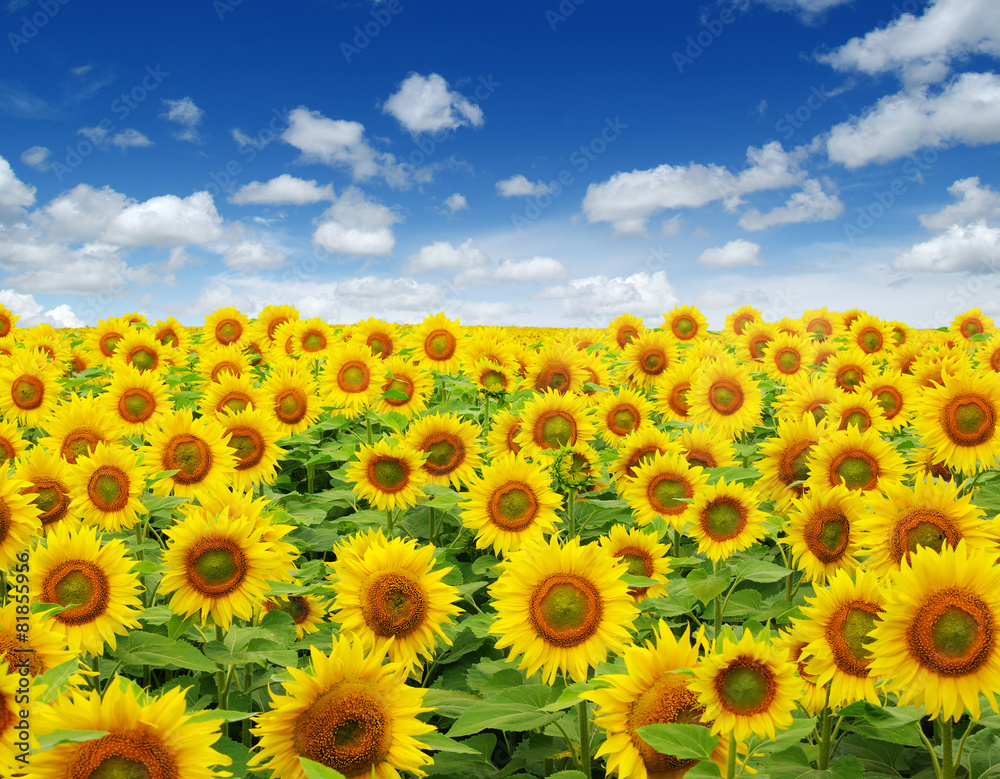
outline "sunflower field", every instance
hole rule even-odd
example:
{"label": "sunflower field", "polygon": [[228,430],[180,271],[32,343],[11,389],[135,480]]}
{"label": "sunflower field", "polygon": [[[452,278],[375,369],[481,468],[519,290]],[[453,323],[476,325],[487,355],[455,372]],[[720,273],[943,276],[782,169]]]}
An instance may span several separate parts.
{"label": "sunflower field", "polygon": [[1000,425],[1000,331],[976,308],[959,314],[947,329],[918,330],[857,311],[812,310],[774,324],[746,305],[713,332],[697,308],[677,305],[655,330],[627,314],[602,329],[464,327],[439,312],[410,327],[372,319],[345,326],[301,316],[292,306],[268,306],[253,320],[234,308],[219,309],[199,328],[127,314],[78,331],[17,327],[17,316],[0,310],[0,568],[0,776],[33,779],[329,779],[339,777],[642,779],[755,776],[759,779],[860,779],[865,776],[987,779],[1000,776]]}

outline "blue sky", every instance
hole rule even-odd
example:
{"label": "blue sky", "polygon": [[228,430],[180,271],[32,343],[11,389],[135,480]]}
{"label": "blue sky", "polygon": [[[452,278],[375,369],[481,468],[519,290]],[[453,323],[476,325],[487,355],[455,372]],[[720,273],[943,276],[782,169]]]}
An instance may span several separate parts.
{"label": "blue sky", "polygon": [[972,305],[1000,318],[1000,74],[1000,5],[993,0],[733,0],[618,3],[586,0],[509,3],[202,0],[163,5],[71,0],[5,0],[0,47],[0,302],[32,322],[74,326],[133,311],[199,325],[215,308],[234,304],[250,316],[269,303],[294,303],[302,314],[344,324],[370,316],[411,323],[442,310],[465,323],[600,327],[623,311],[643,316],[651,327],[676,303],[696,304],[716,327],[736,307],[749,302],[773,321],[815,307],[854,307],[921,327],[940,326]]}

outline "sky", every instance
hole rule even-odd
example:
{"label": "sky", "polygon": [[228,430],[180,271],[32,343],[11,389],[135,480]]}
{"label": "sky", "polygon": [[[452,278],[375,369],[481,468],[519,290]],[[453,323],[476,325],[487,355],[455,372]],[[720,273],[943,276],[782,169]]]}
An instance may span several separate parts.
{"label": "sky", "polygon": [[79,327],[138,310],[151,322],[171,316],[194,326],[219,307],[235,306],[251,317],[268,304],[294,304],[302,315],[345,325],[369,317],[413,323],[441,310],[464,324],[602,327],[625,311],[655,327],[675,304],[696,305],[716,328],[740,305],[753,304],[771,322],[816,307],[863,310],[917,327],[939,327],[974,305],[1000,321],[1000,4],[994,0],[632,0],[450,1],[192,0],[164,3],[2,0],[0,23],[0,302],[32,324]]}

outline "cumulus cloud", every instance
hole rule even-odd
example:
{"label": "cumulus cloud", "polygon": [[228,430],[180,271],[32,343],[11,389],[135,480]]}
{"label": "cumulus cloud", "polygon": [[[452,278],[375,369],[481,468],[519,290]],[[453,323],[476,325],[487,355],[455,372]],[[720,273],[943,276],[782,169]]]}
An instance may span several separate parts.
{"label": "cumulus cloud", "polygon": [[57,247],[50,261],[36,264],[23,264],[19,272],[12,273],[5,278],[4,282],[18,289],[33,293],[64,294],[97,294],[123,288],[127,266],[121,255],[120,247],[102,243],[88,243],[76,250],[69,250],[64,247]]}
{"label": "cumulus cloud", "polygon": [[927,241],[917,244],[897,255],[890,263],[895,270],[944,272],[959,271],[986,271],[995,272],[1000,269],[1000,228],[991,227],[982,222],[968,225],[952,225],[943,232]]}
{"label": "cumulus cloud", "polygon": [[69,305],[63,304],[43,313],[43,306],[38,303],[32,295],[18,292],[12,289],[1,289],[0,294],[0,305],[4,305],[13,313],[21,318],[17,324],[22,327],[29,327],[39,324],[46,323],[58,328],[75,328],[84,327],[85,323],[73,312]]}
{"label": "cumulus cloud", "polygon": [[696,261],[699,266],[711,268],[731,268],[735,267],[759,265],[760,259],[761,245],[742,239],[736,239],[720,247],[715,247],[707,249],[700,254]]}
{"label": "cumulus cloud", "polygon": [[250,272],[278,268],[285,263],[286,255],[278,249],[266,246],[262,241],[246,240],[227,248],[222,257],[224,264],[229,268],[245,272]]}
{"label": "cumulus cloud", "polygon": [[481,265],[462,272],[455,276],[454,283],[460,287],[475,285],[483,285],[494,286],[505,283],[537,283],[553,281],[570,278],[570,273],[564,264],[550,257],[538,256],[525,260],[505,260],[498,264]]}
{"label": "cumulus cloud", "polygon": [[52,151],[47,148],[42,146],[33,146],[23,152],[20,157],[21,161],[27,165],[41,171],[47,171],[51,166],[49,159]]}
{"label": "cumulus cloud", "polygon": [[661,222],[661,233],[663,237],[676,237],[680,235],[682,226],[680,215],[679,214]]}
{"label": "cumulus cloud", "polygon": [[433,73],[426,77],[412,72],[400,85],[398,90],[383,103],[383,111],[391,115],[407,130],[413,134],[455,129],[465,125],[481,126],[484,122],[482,109],[457,92],[450,89],[446,80],[438,74]]}
{"label": "cumulus cloud", "polygon": [[224,235],[223,224],[210,193],[202,190],[182,199],[174,195],[157,196],[143,202],[129,205],[113,219],[105,234],[105,240],[124,246],[154,246],[167,247],[207,243],[221,239]]}
{"label": "cumulus cloud", "polygon": [[391,226],[402,218],[389,208],[374,200],[366,197],[363,192],[354,187],[348,187],[341,195],[319,218],[312,242],[328,251],[356,256],[388,256],[396,243]]}
{"label": "cumulus cloud", "polygon": [[453,214],[459,211],[466,210],[468,209],[468,203],[466,197],[459,193],[454,193],[444,200],[443,205],[449,214]]}
{"label": "cumulus cloud", "polygon": [[491,260],[470,238],[457,247],[446,241],[438,241],[424,246],[414,255],[407,258],[407,262],[402,269],[402,273],[407,274],[425,273],[443,269],[451,269],[465,271],[488,266]]}
{"label": "cumulus cloud", "polygon": [[185,97],[178,100],[163,99],[163,103],[166,110],[159,116],[180,125],[182,129],[174,132],[175,138],[196,143],[201,141],[197,127],[201,124],[204,113],[194,102],[191,97]]}
{"label": "cumulus cloud", "polygon": [[507,179],[496,182],[496,189],[499,195],[506,197],[535,196],[549,193],[553,191],[551,187],[540,180],[536,182],[532,182],[526,178],[523,174],[517,174]]}
{"label": "cumulus cloud", "polygon": [[662,165],[651,169],[616,173],[607,181],[589,185],[583,201],[583,211],[590,223],[611,222],[617,234],[632,236],[644,234],[646,222],[652,214],[666,209],[697,208],[715,201],[722,201],[727,209],[732,210],[741,204],[743,195],[753,192],[793,186],[805,178],[796,155],[785,151],[776,140],[760,148],[750,147],[747,153],[747,166],[737,174],[715,164]]}
{"label": "cumulus cloud", "polygon": [[601,326],[622,313],[631,313],[638,316],[658,316],[677,304],[678,299],[664,271],[649,272],[644,271],[625,277],[610,277],[603,275],[574,279],[567,284],[549,286],[531,297],[539,299],[560,299],[562,314],[569,318],[586,320]]}
{"label": "cumulus cloud", "polygon": [[253,181],[245,185],[229,198],[229,202],[236,204],[275,205],[304,205],[327,200],[332,201],[336,199],[332,185],[319,186],[316,180],[306,180],[294,177],[288,174],[282,174],[266,182]]}
{"label": "cumulus cloud", "polygon": [[147,136],[135,129],[128,128],[112,135],[106,128],[99,126],[83,127],[78,130],[78,134],[83,135],[96,147],[106,150],[111,146],[116,146],[121,149],[132,147],[145,147],[155,145]]}
{"label": "cumulus cloud", "polygon": [[956,203],[947,206],[935,213],[919,215],[919,220],[924,227],[934,232],[941,232],[956,224],[964,224],[984,220],[1000,220],[1000,194],[988,186],[981,186],[978,176],[955,181],[947,190],[956,198]]}
{"label": "cumulus cloud", "polygon": [[0,156],[0,224],[19,219],[24,215],[23,209],[35,203],[35,187],[27,185],[18,179],[7,160]]}
{"label": "cumulus cloud", "polygon": [[98,190],[86,184],[79,184],[70,190],[63,192],[32,214],[32,222],[45,231],[47,238],[71,243],[93,241],[100,239],[111,224],[129,204],[126,196],[106,186]]}
{"label": "cumulus cloud", "polygon": [[942,147],[949,144],[980,145],[1000,141],[1000,76],[992,73],[978,73],[966,72],[935,93],[928,86],[883,97],[861,117],[855,117],[832,128],[826,145],[830,159],[852,169],[871,163],[885,163],[904,156],[924,147]]}
{"label": "cumulus cloud", "polygon": [[747,211],[739,218],[739,226],[748,231],[756,231],[779,225],[794,223],[826,221],[834,219],[842,214],[844,210],[843,204],[837,196],[825,193],[819,181],[814,179],[809,179],[803,183],[803,189],[793,194],[783,206],[777,207],[766,213],[753,209]]}

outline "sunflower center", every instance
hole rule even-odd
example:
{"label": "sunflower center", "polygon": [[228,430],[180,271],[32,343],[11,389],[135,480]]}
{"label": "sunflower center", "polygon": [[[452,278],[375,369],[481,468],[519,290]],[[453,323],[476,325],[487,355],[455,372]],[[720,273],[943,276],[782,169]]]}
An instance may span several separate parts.
{"label": "sunflower center", "polygon": [[719,379],[711,385],[708,395],[709,402],[717,413],[728,416],[738,411],[744,403],[744,392],[737,382],[727,379]]}
{"label": "sunflower center", "polygon": [[32,481],[32,486],[23,491],[27,493],[35,493],[34,505],[40,509],[39,520],[43,526],[60,520],[67,514],[70,502],[68,491],[61,483],[53,479],[43,478]]}
{"label": "sunflower center", "polygon": [[675,335],[683,340],[689,340],[696,332],[697,326],[694,320],[687,316],[679,316],[673,320],[671,327],[672,331]]}
{"label": "sunflower center", "polygon": [[837,375],[837,384],[847,391],[853,391],[856,386],[862,381],[862,374],[856,367],[847,367],[841,369]]}
{"label": "sunflower center", "polygon": [[246,577],[247,571],[247,561],[244,551],[230,538],[203,538],[196,543],[187,551],[185,567],[190,584],[203,595],[218,597],[226,595],[237,589]]}
{"label": "sunflower center", "polygon": [[383,696],[372,682],[344,680],[336,683],[319,697],[295,719],[293,742],[296,753],[342,773],[347,777],[357,777],[371,772],[372,768],[385,760],[393,741],[391,721]]}
{"label": "sunflower center", "polygon": [[327,341],[324,335],[315,331],[309,331],[302,340],[303,347],[306,352],[316,352],[321,351],[326,348]]}
{"label": "sunflower center", "polygon": [[241,337],[243,330],[242,326],[238,321],[231,319],[224,319],[217,324],[215,328],[216,339],[225,346],[236,341]]}
{"label": "sunflower center", "polygon": [[648,348],[641,353],[638,360],[641,370],[647,375],[660,375],[668,366],[668,361],[666,353],[662,349],[656,348]]}
{"label": "sunflower center", "polygon": [[360,362],[355,361],[345,364],[339,371],[337,377],[337,381],[339,389],[346,393],[360,393],[367,390],[371,380],[370,373],[366,365]]}
{"label": "sunflower center", "polygon": [[503,391],[507,389],[507,377],[500,371],[493,369],[487,369],[480,375],[480,382],[485,390],[493,392]]}
{"label": "sunflower center", "polygon": [[592,583],[581,575],[570,573],[556,573],[548,576],[533,589],[529,602],[528,617],[537,634],[550,643],[565,648],[574,647],[586,641],[597,631],[603,617],[603,602],[599,593]]}
{"label": "sunflower center", "polygon": [[747,509],[739,502],[731,498],[724,497],[713,500],[702,512],[702,524],[707,534],[715,541],[722,541],[734,538],[742,532],[747,522]]}
{"label": "sunflower center", "polygon": [[437,433],[429,437],[425,443],[424,450],[427,454],[424,466],[425,470],[436,476],[444,476],[448,475],[461,465],[465,458],[465,445],[457,436],[446,433]]}
{"label": "sunflower center", "polygon": [[773,673],[766,665],[750,657],[739,657],[732,661],[725,669],[721,671],[715,681],[715,687],[724,709],[739,715],[753,715],[767,710],[776,693],[776,686]]}
{"label": "sunflower center", "polygon": [[832,615],[826,628],[827,645],[831,648],[835,661],[839,669],[851,675],[864,677],[868,675],[871,653],[868,647],[874,640],[872,633],[876,625],[879,608],[876,604],[856,600],[841,605]]}
{"label": "sunflower center", "polygon": [[16,453],[12,442],[7,437],[0,436],[0,463],[1,463],[7,460],[14,459]]}
{"label": "sunflower center", "polygon": [[457,340],[454,335],[446,330],[438,329],[433,331],[425,338],[424,347],[426,354],[433,360],[442,361],[449,360],[454,354],[457,348]]}
{"label": "sunflower center", "polygon": [[275,413],[279,420],[285,424],[294,425],[300,422],[306,415],[308,406],[307,399],[302,391],[297,388],[292,387],[283,390],[276,395],[274,401]]}
{"label": "sunflower center", "polygon": [[640,416],[638,411],[631,403],[614,407],[607,416],[607,426],[612,433],[617,436],[622,436],[626,435],[637,427],[640,420]]}
{"label": "sunflower center", "polygon": [[515,420],[513,424],[511,424],[506,433],[506,444],[509,451],[515,454],[519,453],[521,449],[520,445],[516,442],[515,438],[520,430],[521,426],[520,420]]}
{"label": "sunflower center", "polygon": [[367,467],[368,480],[381,492],[388,493],[395,493],[405,488],[408,482],[409,469],[403,462],[396,458],[383,456],[374,459]]}
{"label": "sunflower center", "polygon": [[623,325],[618,328],[615,336],[616,342],[620,348],[623,348],[639,335],[637,328],[629,325]]}
{"label": "sunflower center", "polygon": [[177,470],[173,477],[174,481],[184,484],[195,484],[203,481],[211,469],[213,462],[212,452],[208,444],[197,436],[187,433],[177,434],[170,439],[163,449],[161,461],[165,470]]}
{"label": "sunflower center", "polygon": [[383,637],[404,636],[423,625],[427,609],[426,596],[420,583],[412,573],[404,570],[374,573],[361,586],[361,608],[366,624],[377,635]]}
{"label": "sunflower center", "polygon": [[[790,484],[808,479],[809,475],[808,459],[811,449],[818,442],[810,439],[802,441],[795,442],[782,453],[779,465],[779,469],[781,480],[786,486]],[[805,485],[799,485],[796,489],[797,494],[801,495]]]}
{"label": "sunflower center", "polygon": [[512,531],[522,530],[532,523],[538,513],[538,502],[534,492],[529,485],[519,482],[511,482],[496,490],[490,497],[487,507],[491,521],[503,530]]}
{"label": "sunflower center", "polygon": [[876,396],[877,403],[882,409],[886,419],[892,419],[902,410],[903,400],[901,393],[894,388],[889,387],[885,387],[880,390]]}
{"label": "sunflower center", "polygon": [[118,411],[122,419],[129,423],[136,424],[145,422],[153,413],[155,409],[155,398],[151,393],[142,388],[132,388],[123,392],[118,402]]}
{"label": "sunflower center", "polygon": [[180,774],[172,751],[155,735],[137,730],[111,732],[102,738],[84,742],[72,753],[73,758],[66,770],[66,779],[179,779]]}
{"label": "sunflower center", "polygon": [[89,455],[96,445],[104,440],[96,431],[88,428],[79,428],[72,431],[65,436],[59,454],[70,464],[76,464],[78,457]]}
{"label": "sunflower center", "polygon": [[159,360],[157,353],[146,347],[140,346],[132,348],[125,359],[139,371],[146,371],[156,368]]}
{"label": "sunflower center", "polygon": [[550,448],[557,449],[575,443],[577,434],[576,422],[568,412],[562,411],[555,411],[544,414],[536,424],[536,443],[541,448]]}
{"label": "sunflower center", "polygon": [[693,497],[693,491],[691,487],[684,479],[669,475],[659,475],[652,480],[647,488],[647,497],[654,510],[659,514],[673,515],[682,513],[687,508],[687,503],[680,499]]}
{"label": "sunflower center", "polygon": [[952,442],[961,446],[975,446],[983,443],[994,437],[997,422],[995,405],[986,398],[973,394],[963,394],[948,402],[941,415],[946,434]]}
{"label": "sunflower center", "polygon": [[759,335],[749,340],[748,345],[749,354],[753,360],[761,360],[764,356],[768,345],[771,339],[765,335]]}
{"label": "sunflower center", "polygon": [[26,374],[15,379],[11,386],[11,397],[18,408],[24,410],[32,410],[38,408],[43,402],[45,390],[42,380],[35,376]]}
{"label": "sunflower center", "polygon": [[46,573],[42,583],[42,592],[43,602],[56,603],[67,608],[53,617],[64,624],[75,625],[91,623],[106,611],[109,602],[110,586],[106,575],[97,564],[85,560],[65,560]]}
{"label": "sunflower center", "polygon": [[99,346],[100,350],[105,357],[111,357],[114,353],[121,338],[121,334],[114,332],[108,332],[99,339]]}
{"label": "sunflower center", "polygon": [[668,404],[671,410],[679,417],[684,418],[689,417],[690,407],[687,401],[687,394],[691,387],[690,382],[685,382],[678,383],[671,388],[668,398]]}
{"label": "sunflower center", "polygon": [[[808,332],[826,337],[832,334],[833,330],[832,325],[827,320],[819,319],[814,319],[808,324],[806,328]],[[820,341],[824,339],[816,339]]]}
{"label": "sunflower center", "polygon": [[124,509],[128,503],[130,482],[129,476],[119,468],[107,465],[101,465],[91,476],[88,482],[87,493],[90,500],[99,510],[106,512],[115,512]]}
{"label": "sunflower center", "polygon": [[841,480],[848,489],[855,490],[870,490],[877,485],[879,470],[878,464],[874,457],[865,452],[852,449],[837,456],[831,464],[830,470],[835,482]]}
{"label": "sunflower center", "polygon": [[742,335],[744,330],[747,326],[755,321],[754,317],[749,315],[740,315],[734,319],[733,325],[734,331],[737,335]]}
{"label": "sunflower center", "polygon": [[648,554],[634,548],[630,547],[619,551],[615,556],[621,559],[627,566],[628,573],[632,575],[641,576],[648,576],[653,573],[651,561]]}
{"label": "sunflower center", "polygon": [[974,319],[970,319],[963,322],[960,329],[963,334],[967,337],[983,332],[981,323]]}
{"label": "sunflower center", "polygon": [[705,708],[698,705],[697,696],[688,689],[685,677],[678,673],[667,672],[663,674],[631,704],[628,714],[628,730],[632,743],[638,751],[649,774],[684,771],[694,766],[698,761],[694,759],[682,759],[658,752],[636,735],[636,729],[653,724],[703,724],[700,720]]}
{"label": "sunflower center", "polygon": [[957,587],[950,587],[928,594],[918,608],[907,628],[907,641],[912,652],[923,667],[945,676],[961,676],[975,672],[990,660],[995,644],[995,620],[989,605],[976,593]]}
{"label": "sunflower center", "polygon": [[211,377],[212,381],[218,382],[220,374],[224,371],[230,372],[233,376],[238,377],[242,375],[241,366],[231,361],[221,361],[211,370]]}
{"label": "sunflower center", "polygon": [[248,426],[229,427],[230,436],[229,445],[233,450],[237,458],[236,470],[240,471],[252,468],[259,464],[263,458],[265,447],[265,442],[260,432],[255,428]]}
{"label": "sunflower center", "polygon": [[391,340],[388,336],[381,334],[373,334],[367,338],[366,342],[373,354],[383,358],[389,356],[391,352]]}
{"label": "sunflower center", "polygon": [[882,334],[873,328],[867,328],[861,332],[858,340],[859,344],[863,350],[869,353],[877,351],[882,348],[883,340]]}
{"label": "sunflower center", "polygon": [[555,390],[563,394],[568,391],[571,381],[571,369],[563,363],[549,363],[540,371],[538,377],[535,382],[535,389],[542,391],[549,389]]}
{"label": "sunflower center", "polygon": [[412,399],[413,391],[413,385],[409,380],[394,377],[383,386],[383,394],[392,391],[401,393],[407,397],[404,399],[385,397],[382,399],[391,406],[402,406],[407,404]]}
{"label": "sunflower center", "polygon": [[850,540],[850,523],[845,514],[833,508],[824,508],[816,511],[808,520],[803,532],[805,543],[812,554],[824,564],[836,563],[844,553]]}
{"label": "sunflower center", "polygon": [[861,409],[854,409],[847,413],[843,418],[841,425],[839,429],[845,429],[849,426],[855,426],[862,432],[868,429],[872,423],[871,419],[865,411]]}
{"label": "sunflower center", "polygon": [[176,333],[172,330],[166,329],[159,334],[158,340],[162,345],[176,347],[179,345],[179,339]]}
{"label": "sunflower center", "polygon": [[792,348],[782,348],[775,357],[775,365],[781,373],[790,374],[797,372],[801,365],[802,358],[798,351]]}
{"label": "sunflower center", "polygon": [[939,510],[921,507],[914,509],[898,519],[893,529],[890,548],[894,561],[898,564],[905,555],[908,560],[910,554],[925,546],[940,552],[945,543],[954,548],[960,539],[961,535],[951,518]]}

